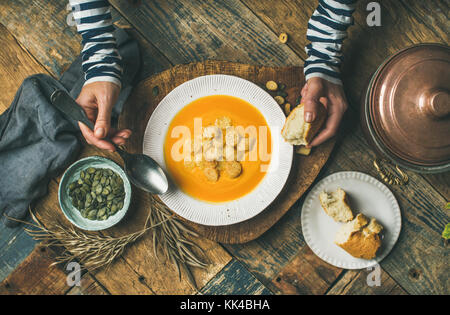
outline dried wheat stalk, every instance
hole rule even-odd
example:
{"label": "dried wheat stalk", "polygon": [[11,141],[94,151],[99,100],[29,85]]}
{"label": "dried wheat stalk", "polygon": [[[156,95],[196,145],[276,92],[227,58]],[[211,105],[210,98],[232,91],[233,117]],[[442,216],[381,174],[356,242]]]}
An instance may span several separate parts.
{"label": "dried wheat stalk", "polygon": [[181,268],[192,286],[197,289],[195,281],[189,267],[207,268],[207,264],[200,260],[194,250],[196,249],[203,254],[203,250],[197,245],[186,238],[188,236],[199,237],[196,233],[188,229],[180,222],[176,219],[169,219],[174,217],[167,206],[151,194],[150,199],[151,204],[149,216],[150,225],[159,225],[154,229],[152,229],[153,245],[154,256],[158,258],[157,247],[159,244],[165,255],[172,263],[181,278]]}
{"label": "dried wheat stalk", "polygon": [[195,248],[203,254],[202,249],[185,237],[190,236],[198,237],[198,235],[187,228],[175,218],[166,205],[154,196],[150,195],[151,206],[143,229],[134,233],[119,237],[113,237],[90,233],[75,229],[72,225],[67,227],[57,223],[45,224],[48,228],[36,218],[30,207],[30,213],[34,223],[17,220],[36,229],[25,228],[26,232],[36,240],[44,242],[45,246],[57,246],[65,249],[52,265],[76,260],[86,269],[91,271],[101,267],[107,266],[124,252],[126,246],[134,242],[150,229],[153,234],[153,253],[158,259],[157,248],[158,244],[166,256],[170,260],[181,277],[181,266],[193,288],[197,290],[195,281],[189,267],[207,268],[207,264],[201,261],[193,250]]}

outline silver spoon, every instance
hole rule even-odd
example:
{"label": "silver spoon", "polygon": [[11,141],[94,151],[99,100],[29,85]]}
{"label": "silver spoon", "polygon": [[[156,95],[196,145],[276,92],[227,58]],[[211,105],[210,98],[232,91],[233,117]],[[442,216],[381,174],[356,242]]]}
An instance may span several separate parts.
{"label": "silver spoon", "polygon": [[[139,188],[145,191],[156,194],[164,194],[168,189],[168,181],[166,175],[158,164],[149,156],[142,154],[131,154],[126,152],[121,149],[109,138],[103,139],[113,144],[115,148],[124,161],[125,171],[130,181]],[[50,98],[53,105],[69,117],[86,125],[92,130],[94,130],[94,125],[87,117],[84,111],[73,99],[68,93],[62,90],[57,90],[51,94]]]}

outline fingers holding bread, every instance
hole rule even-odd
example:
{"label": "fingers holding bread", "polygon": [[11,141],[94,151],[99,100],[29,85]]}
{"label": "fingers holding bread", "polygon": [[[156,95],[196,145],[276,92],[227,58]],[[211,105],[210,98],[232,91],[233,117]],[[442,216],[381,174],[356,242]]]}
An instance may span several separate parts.
{"label": "fingers holding bread", "polygon": [[301,146],[299,145],[308,146],[321,128],[327,117],[327,111],[323,105],[319,105],[317,108],[317,117],[310,123],[306,122],[304,118],[305,108],[304,104],[300,104],[292,110],[287,118],[283,127],[281,133],[285,141],[293,145]]}

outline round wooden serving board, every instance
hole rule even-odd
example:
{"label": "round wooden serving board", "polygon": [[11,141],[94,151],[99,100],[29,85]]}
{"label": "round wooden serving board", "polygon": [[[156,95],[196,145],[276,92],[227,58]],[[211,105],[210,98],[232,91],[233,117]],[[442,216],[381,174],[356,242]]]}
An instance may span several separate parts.
{"label": "round wooden serving board", "polygon": [[[213,74],[226,74],[240,77],[262,86],[269,80],[286,84],[287,101],[294,106],[300,94],[300,90],[304,83],[303,67],[290,67],[274,68],[218,61],[207,61],[177,66],[148,78],[139,83],[125,105],[119,120],[119,128],[128,128],[134,131],[126,147],[129,152],[142,153],[143,136],[149,119],[155,108],[164,97],[177,86],[196,77]],[[243,243],[256,239],[276,223],[304,193],[313,182],[328,159],[333,148],[335,140],[328,142],[313,150],[309,156],[302,156],[295,154],[290,176],[283,190],[274,202],[257,216],[244,222],[227,226],[216,227],[199,225],[183,219],[186,224],[199,234],[209,239],[222,243],[232,244]],[[134,193],[137,198],[145,200],[135,194],[146,194],[136,189]],[[149,205],[140,203],[139,207],[149,208]]]}

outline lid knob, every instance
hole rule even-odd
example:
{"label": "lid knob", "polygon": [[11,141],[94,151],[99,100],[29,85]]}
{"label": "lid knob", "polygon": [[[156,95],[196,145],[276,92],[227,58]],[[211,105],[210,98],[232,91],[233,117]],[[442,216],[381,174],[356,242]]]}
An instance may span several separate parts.
{"label": "lid knob", "polygon": [[441,89],[435,89],[437,90],[428,91],[424,92],[421,98],[420,106],[424,113],[430,117],[434,119],[442,119],[446,117],[450,114],[450,97],[449,93],[445,90]]}

